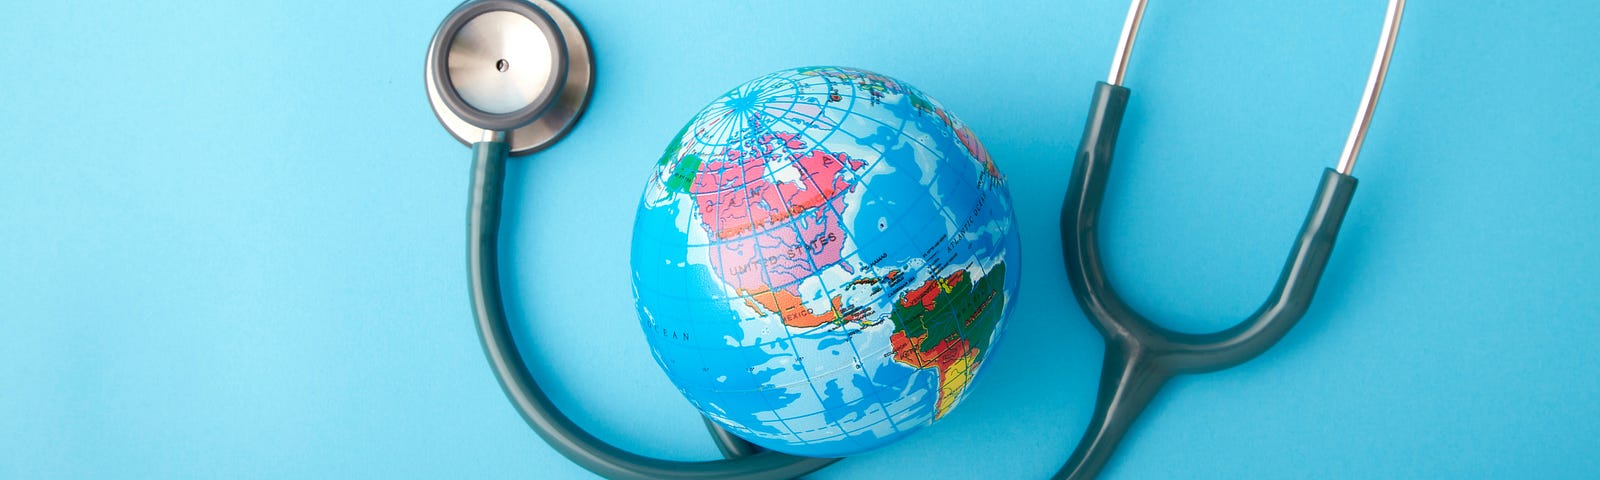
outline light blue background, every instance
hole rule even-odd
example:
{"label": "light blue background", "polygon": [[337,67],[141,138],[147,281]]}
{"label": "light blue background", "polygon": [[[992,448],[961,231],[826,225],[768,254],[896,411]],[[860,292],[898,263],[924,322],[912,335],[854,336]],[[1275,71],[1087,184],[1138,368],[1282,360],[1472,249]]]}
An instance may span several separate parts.
{"label": "light blue background", "polygon": [[[425,101],[420,68],[427,41],[452,1],[385,2],[12,1],[0,11],[0,478],[580,478],[588,475],[537,440],[512,410],[483,362],[466,303],[463,227],[468,151],[439,128]],[[1107,470],[1111,478],[1592,478],[1600,468],[1600,192],[1600,2],[1412,1],[1357,176],[1363,181],[1312,312],[1276,349],[1239,369],[1175,381],[1156,401]],[[1094,81],[1103,79],[1126,7],[1125,1],[752,3],[729,0],[679,3],[569,0],[593,40],[601,77],[588,116],[559,147],[511,164],[505,268],[526,352],[558,402],[600,436],[636,451],[684,460],[715,456],[694,413],[654,366],[632,310],[626,250],[637,196],[655,158],[687,117],[729,86],[775,69],[810,64],[857,65],[897,76],[929,92],[973,126],[1011,180],[1027,263],[1017,311],[975,394],[942,423],[893,446],[843,461],[816,478],[1043,477],[1068,455],[1088,420],[1103,347],[1072,301],[1060,267],[1057,213]],[[1322,168],[1336,160],[1362,87],[1383,14],[1383,1],[1158,1],[1150,6],[1126,83],[1134,92],[1102,225],[1111,274],[1137,307],[1185,331],[1217,330],[1251,311],[1270,288]]]}

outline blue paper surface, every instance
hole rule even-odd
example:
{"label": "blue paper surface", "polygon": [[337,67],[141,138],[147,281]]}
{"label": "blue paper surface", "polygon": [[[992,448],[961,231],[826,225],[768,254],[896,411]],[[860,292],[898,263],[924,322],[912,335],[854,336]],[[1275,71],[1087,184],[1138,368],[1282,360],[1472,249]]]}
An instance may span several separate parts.
{"label": "blue paper surface", "polygon": [[[428,39],[453,2],[84,2],[8,2],[0,12],[0,252],[0,478],[588,478],[532,434],[510,407],[484,363],[465,299],[464,224],[468,151],[438,126],[425,101],[421,66]],[[1106,472],[1108,478],[1588,478],[1600,469],[1600,267],[1600,41],[1600,2],[1417,2],[1409,5],[1386,88],[1355,174],[1362,182],[1312,312],[1277,348],[1238,369],[1174,381],[1140,421]],[[654,365],[632,308],[627,247],[639,191],[666,142],[695,111],[734,84],[783,67],[836,64],[873,69],[916,84],[968,122],[1009,177],[1023,239],[1023,284],[1015,315],[973,395],[942,422],[895,445],[838,463],[815,478],[1040,478],[1054,471],[1071,451],[1089,418],[1103,347],[1070,296],[1062,271],[1056,218],[1093,83],[1104,78],[1127,5],[1122,1],[1002,2],[570,2],[592,40],[600,75],[589,113],[559,146],[511,163],[503,267],[524,352],[559,403],[597,435],[640,453],[679,459],[715,458],[696,415]],[[1176,329],[1214,331],[1251,312],[1270,288],[1322,170],[1336,161],[1364,82],[1382,20],[1382,1],[1151,2],[1125,83],[1133,92],[1104,213],[1102,237],[1114,283],[1136,307]]]}

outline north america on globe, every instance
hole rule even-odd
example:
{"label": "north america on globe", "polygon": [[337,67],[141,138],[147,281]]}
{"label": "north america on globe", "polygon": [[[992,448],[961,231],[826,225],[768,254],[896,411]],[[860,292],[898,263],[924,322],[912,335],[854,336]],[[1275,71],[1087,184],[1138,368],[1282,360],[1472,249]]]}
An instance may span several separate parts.
{"label": "north america on globe", "polygon": [[1017,293],[1019,241],[1005,179],[973,131],[937,102],[905,82],[873,72],[844,67],[807,67],[776,72],[736,86],[697,114],[671,139],[647,182],[637,213],[631,249],[634,287],[640,321],[658,363],[689,403],[724,428],[762,447],[796,455],[838,458],[884,446],[948,415],[968,394],[997,344]]}

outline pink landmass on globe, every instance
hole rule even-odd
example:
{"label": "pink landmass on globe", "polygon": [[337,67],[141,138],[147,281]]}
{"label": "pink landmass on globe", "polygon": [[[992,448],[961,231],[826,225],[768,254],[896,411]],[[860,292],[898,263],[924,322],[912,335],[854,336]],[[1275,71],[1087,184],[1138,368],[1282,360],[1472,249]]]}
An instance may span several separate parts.
{"label": "pink landmass on globe", "polygon": [[[831,313],[817,315],[805,310],[799,297],[799,281],[840,261],[844,237],[840,214],[847,208],[842,195],[852,187],[847,170],[863,169],[866,163],[844,155],[807,147],[804,141],[789,133],[769,133],[758,138],[753,148],[731,149],[702,165],[690,189],[703,225],[712,236],[713,252],[710,260],[722,279],[750,297],[765,310],[781,313],[792,326],[813,326],[839,318],[837,304]],[[800,173],[796,179],[773,180],[768,167],[781,168],[791,162]]]}

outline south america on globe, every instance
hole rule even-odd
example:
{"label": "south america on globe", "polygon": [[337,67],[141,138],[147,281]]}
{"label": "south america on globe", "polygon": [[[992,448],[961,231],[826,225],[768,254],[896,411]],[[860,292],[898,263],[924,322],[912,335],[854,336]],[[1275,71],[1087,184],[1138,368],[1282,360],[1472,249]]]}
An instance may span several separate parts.
{"label": "south america on globe", "polygon": [[1017,294],[1019,242],[1006,181],[976,136],[942,105],[905,82],[864,70],[835,67],[808,67],[776,72],[739,85],[696,114],[669,142],[647,184],[637,213],[631,250],[634,288],[641,324],[658,363],[690,403],[719,425],[763,448],[817,458],[847,456],[886,445],[944,417],[964,398],[991,356]]}

